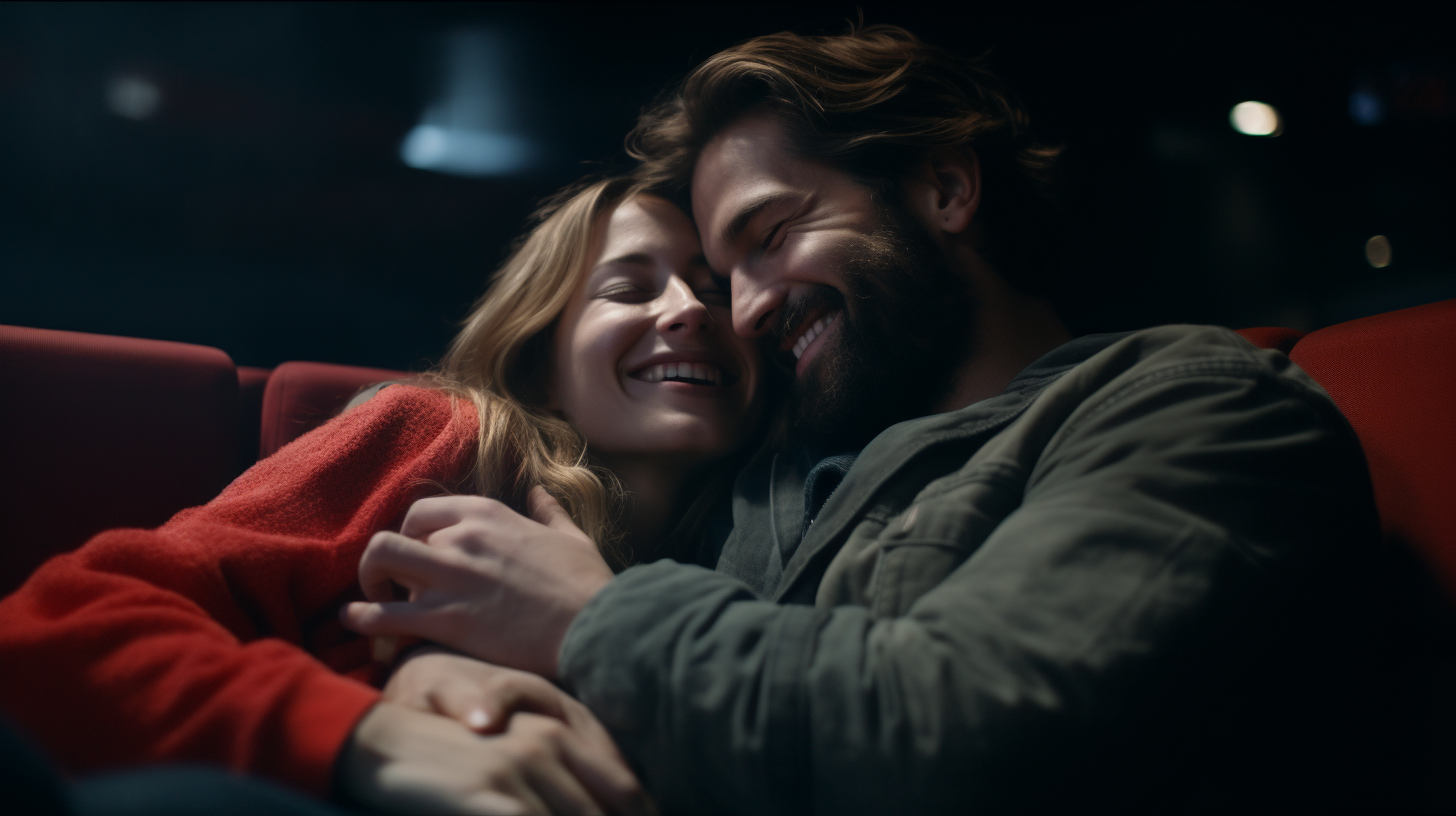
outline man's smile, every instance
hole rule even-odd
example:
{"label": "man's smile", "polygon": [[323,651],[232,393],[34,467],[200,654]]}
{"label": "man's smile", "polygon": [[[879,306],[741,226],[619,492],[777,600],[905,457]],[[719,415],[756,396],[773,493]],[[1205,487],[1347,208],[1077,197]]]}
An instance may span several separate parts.
{"label": "man's smile", "polygon": [[826,335],[838,324],[843,312],[837,310],[803,322],[790,349],[795,359],[795,377],[802,376],[814,358],[827,341]]}
{"label": "man's smile", "polygon": [[792,351],[796,359],[801,359],[812,342],[838,318],[839,313],[835,312],[817,319],[802,333],[792,346]]}

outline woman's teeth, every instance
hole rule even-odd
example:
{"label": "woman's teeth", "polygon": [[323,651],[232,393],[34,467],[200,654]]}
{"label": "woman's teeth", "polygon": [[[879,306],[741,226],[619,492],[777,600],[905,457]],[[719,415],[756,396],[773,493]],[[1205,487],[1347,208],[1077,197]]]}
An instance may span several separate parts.
{"label": "woman's teeth", "polygon": [[838,318],[838,311],[819,319],[811,325],[791,348],[796,360],[800,358],[809,345]]}
{"label": "woman's teeth", "polygon": [[709,363],[676,362],[650,366],[644,369],[636,377],[648,383],[655,383],[668,380],[696,382],[701,384],[722,385],[723,372],[717,365]]}

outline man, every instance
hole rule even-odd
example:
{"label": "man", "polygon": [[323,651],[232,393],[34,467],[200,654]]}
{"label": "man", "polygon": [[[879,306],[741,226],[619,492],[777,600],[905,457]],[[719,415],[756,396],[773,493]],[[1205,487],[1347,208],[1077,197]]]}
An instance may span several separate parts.
{"label": "man", "polygon": [[[731,277],[735,330],[762,339],[793,370],[795,419],[788,444],[761,454],[737,480],[731,534],[712,545],[717,571],[663,561],[612,575],[550,500],[537,495],[534,523],[485,500],[439,499],[417,504],[412,543],[384,533],[360,569],[373,580],[450,549],[473,554],[478,595],[467,615],[449,604],[357,605],[348,615],[363,632],[424,634],[485,659],[555,677],[603,722],[664,807],[696,812],[804,813],[956,812],[1079,806],[1198,807],[1305,805],[1351,792],[1333,755],[1358,755],[1363,725],[1339,687],[1357,672],[1333,657],[1347,631],[1341,615],[1348,571],[1375,537],[1375,516],[1357,440],[1324,392],[1280,354],[1259,351],[1225,330],[1182,326],[1072,339],[1051,306],[1061,236],[1044,185],[1054,154],[1029,139],[1024,114],[985,70],[887,26],[836,37],[762,36],[710,58],[637,127],[632,142],[651,180],[687,185],[710,265]],[[533,628],[472,625],[510,618]]]}

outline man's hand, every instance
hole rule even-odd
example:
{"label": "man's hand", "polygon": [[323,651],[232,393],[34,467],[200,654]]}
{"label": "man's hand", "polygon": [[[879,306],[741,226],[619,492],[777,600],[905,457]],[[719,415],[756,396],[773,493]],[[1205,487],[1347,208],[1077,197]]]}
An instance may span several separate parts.
{"label": "man's hand", "polygon": [[652,814],[652,805],[608,738],[604,747],[556,718],[524,713],[513,715],[503,735],[480,736],[449,719],[384,702],[377,705],[359,722],[339,759],[335,782],[342,797],[371,809],[405,813],[480,814]]}
{"label": "man's hand", "polygon": [[526,672],[497,666],[435,646],[428,646],[413,651],[397,668],[383,689],[386,700],[417,710],[437,714],[455,720],[480,733],[496,733],[502,729],[513,712],[524,711],[550,716],[560,720],[604,750],[615,751],[614,744],[604,728],[585,706],[540,676]]}
{"label": "man's hand", "polygon": [[[556,676],[558,654],[567,629],[585,604],[612,579],[612,572],[593,543],[544,489],[536,486],[528,496],[529,519],[499,502],[479,497],[457,496],[422,499],[408,511],[400,533],[378,532],[367,547],[358,569],[367,602],[350,603],[343,612],[344,625],[366,635],[412,635],[439,642],[492,663],[523,669],[552,679]],[[409,601],[394,601],[394,583],[408,589]]]}

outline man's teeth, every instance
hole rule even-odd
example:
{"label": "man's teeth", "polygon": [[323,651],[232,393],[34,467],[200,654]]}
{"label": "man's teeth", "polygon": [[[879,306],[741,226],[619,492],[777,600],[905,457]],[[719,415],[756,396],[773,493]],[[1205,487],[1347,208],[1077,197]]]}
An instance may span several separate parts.
{"label": "man's teeth", "polygon": [[819,319],[807,330],[791,348],[796,360],[800,358],[809,345],[826,329],[833,324],[839,314],[836,312]]}
{"label": "man's teeth", "polygon": [[667,380],[681,380],[688,379],[706,382],[716,385],[722,385],[723,373],[719,366],[709,363],[675,362],[650,366],[637,375],[639,379],[649,383],[655,383]]}

